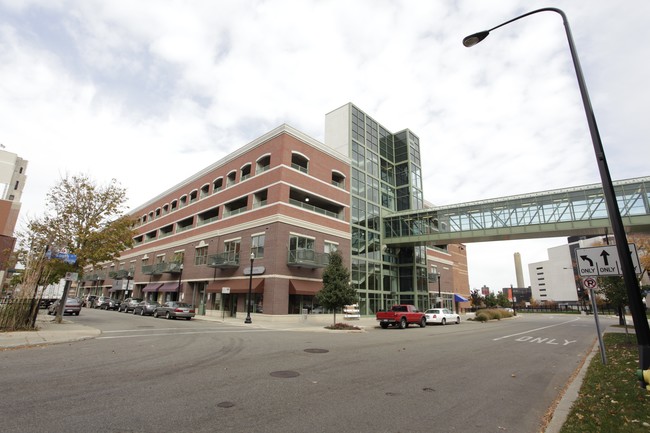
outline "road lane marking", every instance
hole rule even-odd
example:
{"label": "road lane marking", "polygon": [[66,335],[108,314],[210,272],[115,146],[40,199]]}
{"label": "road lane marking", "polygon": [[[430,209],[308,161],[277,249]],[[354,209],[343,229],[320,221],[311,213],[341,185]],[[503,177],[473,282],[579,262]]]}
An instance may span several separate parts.
{"label": "road lane marking", "polygon": [[537,331],[554,327],[563,325],[574,322],[581,319],[577,318],[569,321],[543,327],[537,328],[535,329],[522,332],[501,337],[495,338],[492,340],[495,341],[508,338],[525,334],[528,334]]}

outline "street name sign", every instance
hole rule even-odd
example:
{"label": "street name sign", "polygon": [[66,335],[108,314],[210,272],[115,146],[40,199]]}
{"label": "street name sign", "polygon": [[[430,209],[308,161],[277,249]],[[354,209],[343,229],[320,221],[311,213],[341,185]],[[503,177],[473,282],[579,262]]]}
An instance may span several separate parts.
{"label": "street name sign", "polygon": [[[576,249],[576,260],[578,271],[578,275],[582,277],[613,276],[622,275],[619,257],[616,246],[609,246],[604,246]],[[632,243],[628,245],[634,268],[636,274],[640,274],[641,270],[636,245]]]}

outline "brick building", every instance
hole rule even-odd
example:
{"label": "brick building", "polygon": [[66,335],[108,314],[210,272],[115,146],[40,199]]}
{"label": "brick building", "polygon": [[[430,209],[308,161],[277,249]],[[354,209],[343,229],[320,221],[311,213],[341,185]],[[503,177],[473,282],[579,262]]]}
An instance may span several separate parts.
{"label": "brick building", "polygon": [[407,129],[394,135],[352,104],[347,104],[326,115],[325,145],[287,125],[278,127],[129,212],[138,221],[134,247],[122,253],[119,261],[84,272],[82,293],[145,297],[160,300],[180,300],[199,306],[200,313],[234,315],[245,311],[249,287],[253,294],[251,308],[254,313],[277,315],[323,311],[313,297],[322,286],[322,271],[328,262],[328,253],[335,249],[340,251],[351,274],[351,283],[359,292],[361,314],[371,314],[396,302],[412,303],[427,309],[438,297],[438,283],[429,276],[433,270],[441,275],[440,286],[442,301],[451,308],[455,293],[469,296],[466,255],[464,245],[391,247],[382,242],[382,217],[386,213],[421,208],[426,205],[423,196],[418,137]]}

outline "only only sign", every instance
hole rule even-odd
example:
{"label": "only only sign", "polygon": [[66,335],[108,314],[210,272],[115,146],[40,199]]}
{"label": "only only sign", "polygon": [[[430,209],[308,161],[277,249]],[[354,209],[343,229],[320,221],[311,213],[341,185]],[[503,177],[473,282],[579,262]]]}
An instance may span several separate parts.
{"label": "only only sign", "polygon": [[[611,276],[622,275],[619,256],[615,245],[613,246],[603,246],[587,248],[580,248],[576,249],[576,261],[578,269],[578,275],[583,277],[588,276]],[[628,245],[634,268],[635,273],[640,274],[641,272],[636,245],[632,243]]]}

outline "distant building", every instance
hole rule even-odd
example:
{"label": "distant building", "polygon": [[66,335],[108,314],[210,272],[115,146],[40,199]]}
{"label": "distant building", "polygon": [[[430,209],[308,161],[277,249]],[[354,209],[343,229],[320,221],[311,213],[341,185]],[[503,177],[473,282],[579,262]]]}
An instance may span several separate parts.
{"label": "distant building", "polygon": [[14,232],[18,219],[21,207],[21,198],[25,183],[26,175],[27,161],[17,156],[17,154],[0,149],[0,287],[3,287],[4,278],[7,267],[7,261],[15,245],[15,240]]}

